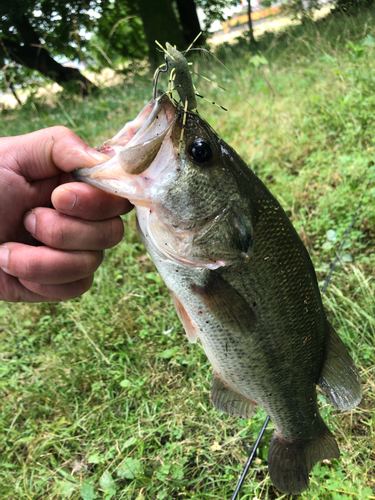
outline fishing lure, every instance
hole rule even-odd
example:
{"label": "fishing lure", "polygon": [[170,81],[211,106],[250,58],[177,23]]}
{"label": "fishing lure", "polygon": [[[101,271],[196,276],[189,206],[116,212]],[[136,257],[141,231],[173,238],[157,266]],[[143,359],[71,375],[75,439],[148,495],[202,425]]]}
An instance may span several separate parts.
{"label": "fishing lure", "polygon": [[[180,154],[183,138],[187,113],[189,111],[197,110],[197,103],[196,96],[197,96],[226,111],[228,110],[212,101],[208,101],[205,97],[198,93],[192,81],[189,65],[192,64],[187,61],[180,51],[166,41],[166,49],[157,41],[154,42],[165,52],[165,69],[162,69],[164,64],[158,67],[154,75],[154,90],[153,94],[154,100],[158,100],[157,93],[157,84],[160,73],[170,72],[167,92],[176,106],[182,105],[184,115],[179,143],[178,154]],[[180,98],[180,104],[175,100],[172,94],[176,89]],[[200,33],[187,49],[185,54],[190,50],[192,46],[200,35]],[[213,83],[207,77],[197,74],[202,78]]]}
{"label": "fishing lure", "polygon": [[[198,73],[192,72],[189,67],[192,63],[189,63],[181,52],[167,42],[165,48],[157,41],[154,42],[165,52],[165,63],[158,67],[154,75],[154,99],[157,99],[157,84],[160,73],[165,73],[170,71],[170,75],[168,85],[168,93],[172,100],[172,94],[173,90],[177,90],[180,98],[180,103],[189,111],[195,110],[197,106],[196,96],[201,98],[227,112],[227,109],[213,101],[210,101],[202,95],[198,93],[192,81],[191,75],[192,73],[217,86],[223,90],[225,89],[208,78]],[[185,52],[185,56],[199,36],[199,34]],[[210,54],[213,55],[204,49],[191,49],[194,50],[204,50]],[[165,65],[165,69],[161,68]]]}
{"label": "fishing lure", "polygon": [[[165,69],[161,69],[163,65],[158,68],[154,76],[154,100],[156,96],[158,79],[160,72],[166,72],[170,71],[170,75],[168,87],[168,92],[171,96],[173,90],[177,90],[181,101],[188,112],[197,108],[196,91],[191,78],[191,73],[189,68],[189,64],[185,57],[174,47],[167,42],[166,43],[166,49],[157,41],[154,42],[165,52]],[[200,33],[189,46],[185,53],[187,53],[200,35]]]}

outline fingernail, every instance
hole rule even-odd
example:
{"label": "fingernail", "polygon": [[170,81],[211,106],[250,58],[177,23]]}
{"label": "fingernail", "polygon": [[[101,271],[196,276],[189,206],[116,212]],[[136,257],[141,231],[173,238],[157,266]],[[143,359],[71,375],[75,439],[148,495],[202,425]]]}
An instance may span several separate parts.
{"label": "fingernail", "polygon": [[55,196],[53,196],[53,203],[56,209],[61,211],[68,212],[72,210],[75,207],[77,200],[75,193],[65,188],[61,188],[63,189],[59,189]]}
{"label": "fingernail", "polygon": [[0,246],[0,268],[5,268],[5,270],[8,266],[9,253],[9,249],[8,248],[4,246]]}
{"label": "fingernail", "polygon": [[35,236],[36,228],[36,217],[32,211],[30,211],[25,215],[24,220],[24,225],[27,231],[31,233],[31,235]]}
{"label": "fingernail", "polygon": [[110,157],[97,151],[97,150],[90,148],[89,147],[86,151],[88,155],[95,159],[95,160],[100,162],[103,163],[109,160],[110,158]]}

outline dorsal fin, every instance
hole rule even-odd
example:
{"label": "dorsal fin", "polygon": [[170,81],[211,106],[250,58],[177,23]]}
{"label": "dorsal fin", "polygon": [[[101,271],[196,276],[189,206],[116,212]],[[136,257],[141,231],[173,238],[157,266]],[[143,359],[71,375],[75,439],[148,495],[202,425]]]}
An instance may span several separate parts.
{"label": "dorsal fin", "polygon": [[360,402],[362,398],[362,387],[358,371],[353,360],[349,354],[345,346],[332,326],[328,322],[329,326],[329,333],[326,348],[326,359],[318,383],[330,403],[337,408],[341,410],[347,410],[356,407]]}

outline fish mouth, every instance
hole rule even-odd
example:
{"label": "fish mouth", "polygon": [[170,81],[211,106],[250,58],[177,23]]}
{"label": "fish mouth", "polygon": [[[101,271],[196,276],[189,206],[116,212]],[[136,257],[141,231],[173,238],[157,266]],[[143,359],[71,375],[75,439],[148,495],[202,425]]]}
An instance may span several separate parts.
{"label": "fish mouth", "polygon": [[103,142],[98,150],[110,157],[108,161],[95,167],[78,169],[72,173],[76,180],[85,182],[113,194],[127,198],[135,204],[148,205],[147,194],[150,190],[150,186],[166,169],[175,156],[172,138],[172,131],[177,116],[175,107],[167,95],[163,94],[150,101],[134,120],[126,124],[113,138]]}

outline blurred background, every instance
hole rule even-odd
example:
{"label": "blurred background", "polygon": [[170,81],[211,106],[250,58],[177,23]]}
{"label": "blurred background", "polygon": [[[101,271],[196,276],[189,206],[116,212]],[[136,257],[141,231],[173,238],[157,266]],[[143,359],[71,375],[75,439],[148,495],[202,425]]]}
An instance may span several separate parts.
{"label": "blurred background", "polygon": [[101,82],[100,76],[107,68],[113,72],[105,75],[108,83],[108,75],[128,75],[146,67],[154,70],[162,61],[160,50],[155,43],[156,39],[164,46],[167,41],[181,50],[186,49],[201,32],[197,46],[212,45],[235,39],[241,33],[248,38],[255,51],[256,43],[253,32],[260,34],[267,30],[277,30],[282,26],[326,16],[332,9],[347,11],[372,4],[371,0],[337,0],[329,3],[325,0],[301,0],[285,2],[273,2],[269,0],[253,0],[249,3],[243,0],[160,0],[156,3],[152,0],[80,0],[73,2],[54,0],[2,0],[0,8],[1,17],[0,26],[1,39],[0,48],[0,62],[2,69],[0,74],[1,102],[5,107],[24,103],[32,90],[54,82],[59,85],[50,87],[56,92],[63,87],[83,96],[96,91]]}
{"label": "blurred background", "polygon": [[[299,497],[304,500],[340,500],[375,499],[375,345],[375,186],[374,177],[375,129],[375,6],[373,0],[338,0],[328,3],[311,0],[290,2],[202,0],[0,0],[0,136],[18,135],[54,125],[66,125],[94,148],[120,130],[152,97],[154,71],[165,59],[154,41],[174,43],[181,52],[202,32],[186,56],[191,63],[192,78],[201,96],[198,111],[255,171],[281,203],[311,255],[321,287],[362,197],[363,202],[323,300],[327,314],[359,367],[364,388],[363,402],[350,412],[338,412],[319,394],[321,414],[339,442],[341,458],[315,465],[308,490]],[[124,217],[125,237],[117,247],[108,251],[91,288],[82,298],[54,304],[0,304],[0,500],[80,500],[229,499],[266,416],[261,409],[250,422],[216,412],[209,399],[212,369],[199,343],[190,345],[177,317],[169,293],[139,239],[133,212]],[[267,452],[273,429],[270,423],[239,497],[248,500],[287,498],[273,487],[268,475]],[[161,74],[159,88],[167,89],[168,78]],[[213,100],[229,111],[210,104]]]}

